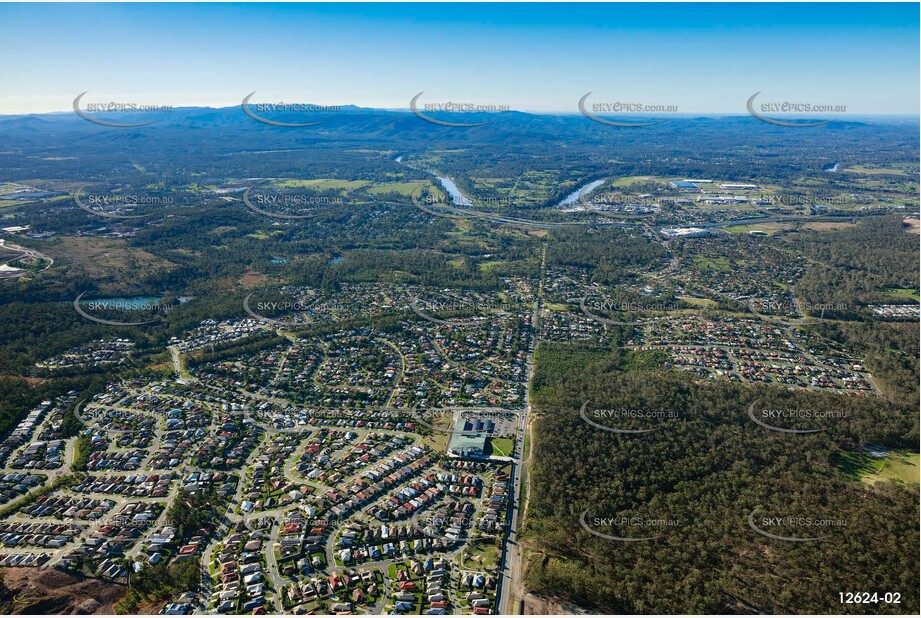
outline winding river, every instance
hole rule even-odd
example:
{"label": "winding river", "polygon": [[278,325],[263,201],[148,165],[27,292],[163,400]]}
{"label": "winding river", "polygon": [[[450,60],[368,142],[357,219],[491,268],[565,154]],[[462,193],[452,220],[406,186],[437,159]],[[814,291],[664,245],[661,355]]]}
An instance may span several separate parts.
{"label": "winding river", "polygon": [[591,182],[577,189],[557,204],[558,209],[559,208],[570,206],[581,200],[583,196],[587,195],[605,183],[607,179],[599,179]]}
{"label": "winding river", "polygon": [[[458,206],[473,206],[473,201],[461,191],[454,181],[450,177],[444,176],[440,176],[435,172],[431,170],[421,170],[435,177],[448,194],[453,205]],[[402,161],[404,155],[400,155],[394,161],[409,168],[418,170],[420,169]]]}
{"label": "winding river", "polygon": [[451,178],[444,176],[439,176],[433,172],[430,172],[437,178],[442,186],[448,193],[453,204],[457,206],[472,206],[473,202],[458,188],[456,184]]}

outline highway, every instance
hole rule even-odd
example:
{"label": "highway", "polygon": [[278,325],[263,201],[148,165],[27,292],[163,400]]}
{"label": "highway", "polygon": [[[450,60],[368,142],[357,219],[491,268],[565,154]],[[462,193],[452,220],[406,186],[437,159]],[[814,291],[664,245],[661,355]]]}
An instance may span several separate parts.
{"label": "highway", "polygon": [[508,502],[506,536],[499,567],[499,576],[494,613],[507,615],[518,612],[519,594],[515,591],[521,589],[522,565],[521,547],[517,539],[525,496],[522,492],[523,478],[526,472],[526,461],[523,456],[525,440],[529,428],[528,421],[532,407],[530,403],[530,390],[534,369],[534,355],[539,341],[540,325],[548,248],[544,244],[541,261],[540,277],[532,320],[533,333],[528,358],[527,381],[525,387],[525,399],[527,406],[518,417],[518,426],[516,432],[516,446],[515,455],[512,465],[511,482]]}

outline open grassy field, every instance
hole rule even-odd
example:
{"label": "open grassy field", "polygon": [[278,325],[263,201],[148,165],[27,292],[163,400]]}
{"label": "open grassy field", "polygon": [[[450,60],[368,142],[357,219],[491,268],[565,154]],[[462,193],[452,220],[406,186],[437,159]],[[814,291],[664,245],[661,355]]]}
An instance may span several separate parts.
{"label": "open grassy field", "polygon": [[472,545],[471,548],[465,551],[463,557],[463,568],[467,569],[486,570],[490,570],[497,567],[500,555],[499,549],[494,543],[488,540],[484,540]]}
{"label": "open grassy field", "polygon": [[765,223],[731,226],[724,229],[727,231],[736,234],[747,234],[755,229],[771,235],[796,227],[794,223],[774,222],[763,222]]}
{"label": "open grassy field", "polygon": [[473,223],[468,219],[451,219],[451,221],[457,229],[458,231],[449,233],[453,235],[456,234],[461,235],[465,235],[471,231],[473,227]]}
{"label": "open grassy field", "polygon": [[861,164],[852,166],[844,169],[843,172],[867,175],[908,175],[912,173],[912,164],[897,164],[886,167],[867,164]]}
{"label": "open grassy field", "polygon": [[918,453],[913,453],[906,451],[894,451],[889,451],[889,456],[884,458],[875,458],[864,452],[842,454],[838,462],[838,467],[849,476],[866,484],[870,485],[883,481],[893,481],[908,484],[919,485],[919,464],[921,457]]}
{"label": "open grassy field", "polygon": [[685,296],[679,296],[678,299],[685,302],[693,305],[697,307],[708,308],[717,306],[718,304],[716,301],[709,299]]}
{"label": "open grassy field", "polygon": [[328,190],[352,190],[361,188],[367,186],[371,182],[362,180],[326,179],[288,179],[274,183],[275,187],[294,188],[313,189],[321,191]]}
{"label": "open grassy field", "polygon": [[486,456],[511,456],[514,448],[514,439],[510,438],[497,438],[493,437],[487,442]]}
{"label": "open grassy field", "polygon": [[502,266],[506,263],[503,261],[484,261],[479,264],[480,271],[485,272],[490,272],[501,266]]}
{"label": "open grassy field", "polygon": [[379,184],[367,189],[367,194],[380,194],[397,193],[404,196],[410,196],[421,184],[417,182],[391,182]]}
{"label": "open grassy field", "polygon": [[452,431],[453,420],[446,418],[439,417],[439,418],[428,421],[435,426],[435,430],[431,434],[424,437],[421,442],[436,452],[443,453],[447,450],[451,429]]}
{"label": "open grassy field", "polygon": [[477,205],[481,208],[503,209],[510,205],[525,207],[541,205],[548,200],[553,192],[560,187],[575,187],[575,182],[560,181],[558,170],[539,171],[528,170],[516,178],[476,177],[471,179],[474,186],[473,193],[478,196],[487,195],[498,197],[499,202],[487,201]]}
{"label": "open grassy field", "polygon": [[656,180],[656,177],[652,176],[630,176],[626,177],[618,178],[609,184],[612,186],[617,187],[628,187],[637,184]]}
{"label": "open grassy field", "polygon": [[695,266],[703,270],[718,270],[729,271],[729,266],[728,261],[724,258],[707,258],[699,256],[694,256]]}
{"label": "open grassy field", "polygon": [[37,199],[35,200],[15,200],[7,199],[9,200],[0,199],[0,208],[12,207],[30,205],[39,202],[46,204],[54,204],[72,200],[71,195],[63,195],[54,197]]}
{"label": "open grassy field", "polygon": [[907,288],[889,288],[884,291],[892,299],[901,301],[912,300],[917,301],[921,300],[918,290]]}

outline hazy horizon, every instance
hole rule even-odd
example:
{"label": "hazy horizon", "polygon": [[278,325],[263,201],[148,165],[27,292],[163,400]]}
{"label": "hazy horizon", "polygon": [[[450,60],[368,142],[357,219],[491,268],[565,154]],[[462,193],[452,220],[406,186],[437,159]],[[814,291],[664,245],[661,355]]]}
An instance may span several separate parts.
{"label": "hazy horizon", "polygon": [[[636,116],[666,116],[670,118],[690,118],[702,116],[719,117],[740,117],[751,116],[745,110],[725,112],[717,111],[707,111],[660,114],[653,112],[637,113]],[[900,118],[921,119],[921,113],[842,113],[836,114],[829,112],[830,119],[839,121],[863,118]],[[482,114],[518,113],[539,116],[580,116],[578,109],[572,110],[542,110],[512,109],[505,112],[475,112]],[[49,111],[14,113],[0,113],[0,117],[6,118],[17,117],[63,115],[74,115],[73,109],[62,109]],[[361,110],[406,113],[412,113],[412,109],[408,107],[375,107],[352,103],[344,103],[340,105]],[[217,106],[209,105],[180,105],[174,106],[173,110],[218,110],[240,108],[240,103],[228,105]],[[777,116],[794,118],[798,117],[809,118],[810,114],[782,113],[777,112]],[[306,101],[291,101],[292,104],[309,105],[315,103]],[[612,112],[598,115],[618,115]]]}

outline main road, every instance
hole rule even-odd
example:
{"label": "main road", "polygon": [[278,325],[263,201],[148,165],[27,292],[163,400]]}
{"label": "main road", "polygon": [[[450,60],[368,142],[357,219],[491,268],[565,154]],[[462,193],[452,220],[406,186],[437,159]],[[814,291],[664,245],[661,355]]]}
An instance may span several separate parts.
{"label": "main road", "polygon": [[528,356],[527,379],[525,387],[526,408],[518,416],[515,454],[512,464],[511,482],[506,517],[506,536],[499,567],[499,576],[494,614],[507,614],[518,613],[518,608],[514,606],[519,603],[522,589],[522,552],[517,537],[526,494],[522,492],[523,478],[526,474],[527,463],[524,451],[525,440],[529,429],[528,420],[532,407],[530,401],[530,388],[534,370],[534,358],[540,335],[540,323],[547,257],[547,245],[545,244],[542,251],[539,280],[532,318],[532,337]]}

